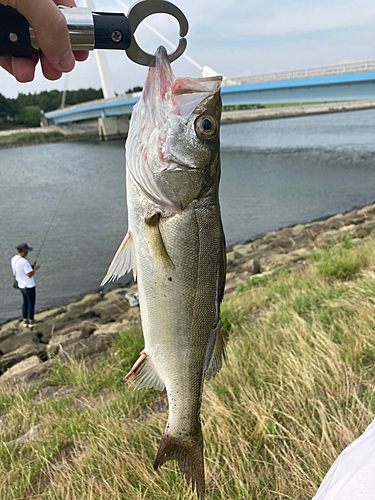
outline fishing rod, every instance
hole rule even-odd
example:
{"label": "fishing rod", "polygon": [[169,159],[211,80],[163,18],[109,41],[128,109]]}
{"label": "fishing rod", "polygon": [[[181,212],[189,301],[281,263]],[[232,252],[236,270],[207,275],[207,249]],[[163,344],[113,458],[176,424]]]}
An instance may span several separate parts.
{"label": "fishing rod", "polygon": [[60,199],[49,226],[42,243],[40,248],[35,259],[33,266],[35,266],[35,265],[43,247],[49,232],[53,223],[58,210],[62,200],[65,190],[63,190],[63,192],[61,194]]}

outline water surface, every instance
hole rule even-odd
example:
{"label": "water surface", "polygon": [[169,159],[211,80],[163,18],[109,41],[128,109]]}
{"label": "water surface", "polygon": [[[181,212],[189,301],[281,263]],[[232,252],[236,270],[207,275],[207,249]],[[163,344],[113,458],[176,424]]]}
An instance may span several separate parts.
{"label": "water surface", "polygon": [[[127,218],[125,191],[125,165],[123,140],[107,143],[91,142],[59,143],[0,150],[0,322],[20,314],[21,294],[12,288],[11,258],[16,252],[13,246],[25,241],[36,250],[28,255],[31,263],[47,231],[62,193],[61,203],[39,259],[42,268],[36,274],[38,309],[63,303],[98,288],[111,260],[126,232]],[[245,240],[288,225],[311,220],[371,203],[375,200],[375,147],[374,142],[375,110],[292,118],[227,125],[222,127],[221,138],[222,176],[220,192],[223,221],[228,244]]]}

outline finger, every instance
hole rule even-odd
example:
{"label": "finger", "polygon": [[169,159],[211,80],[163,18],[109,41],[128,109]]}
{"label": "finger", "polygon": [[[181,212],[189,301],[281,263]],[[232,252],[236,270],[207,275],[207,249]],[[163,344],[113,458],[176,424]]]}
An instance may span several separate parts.
{"label": "finger", "polygon": [[[73,51],[74,56],[76,61],[82,62],[86,60],[89,56],[89,52],[87,51],[79,50],[81,51]],[[54,0],[55,4],[58,5],[62,5],[68,7],[75,7],[77,3],[73,0]]]}
{"label": "finger", "polygon": [[13,74],[17,81],[21,83],[25,83],[30,82],[34,79],[35,69],[36,65],[38,61],[38,56],[34,53],[32,58],[17,58],[13,57],[12,62]]}
{"label": "finger", "polygon": [[49,80],[53,81],[58,79],[62,77],[62,72],[56,69],[55,68],[41,51],[40,53],[40,58],[43,75]]}
{"label": "finger", "polygon": [[6,71],[12,75],[13,75],[12,57],[0,57],[0,66],[6,70]]}
{"label": "finger", "polygon": [[80,50],[78,51],[73,51],[73,53],[75,57],[76,61],[82,62],[86,60],[89,56],[89,52],[87,51]]}
{"label": "finger", "polygon": [[62,5],[68,7],[76,7],[76,2],[73,0],[54,0],[54,3],[57,5]]}
{"label": "finger", "polygon": [[[41,50],[51,64],[57,71],[64,72],[70,72],[74,67],[75,63],[75,59],[71,50],[69,33],[64,16],[55,4],[49,0],[35,0],[31,3],[30,0],[18,0],[17,5],[17,9],[21,14],[25,16],[34,30],[37,41]],[[64,0],[64,3],[73,4],[70,0]]]}

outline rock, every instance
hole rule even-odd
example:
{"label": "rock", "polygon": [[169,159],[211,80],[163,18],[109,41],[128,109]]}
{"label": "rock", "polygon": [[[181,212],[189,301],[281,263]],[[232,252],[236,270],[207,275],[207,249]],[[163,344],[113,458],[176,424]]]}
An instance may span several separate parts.
{"label": "rock", "polygon": [[95,318],[95,320],[84,320],[71,317],[68,313],[64,313],[52,320],[48,320],[43,323],[37,324],[35,330],[40,336],[43,343],[48,343],[53,336],[59,334],[64,334],[74,330],[80,330],[84,331],[88,334],[92,333],[96,329],[97,325],[102,323],[101,318]]}
{"label": "rock", "polygon": [[27,344],[32,344],[39,343],[39,339],[37,335],[34,331],[28,329],[24,331],[17,331],[15,332],[0,343],[0,352],[4,355],[16,350],[23,346]]}
{"label": "rock", "polygon": [[140,322],[140,308],[138,307],[133,307],[135,308],[131,308],[126,311],[121,315],[116,318],[116,322],[121,322],[123,326],[122,330],[130,326],[134,326]]}
{"label": "rock", "polygon": [[362,215],[367,216],[375,214],[375,204],[371,204],[373,205],[366,206],[357,211],[358,216],[359,215]]}
{"label": "rock", "polygon": [[65,350],[69,345],[77,343],[79,341],[88,337],[88,335],[85,331],[79,330],[75,330],[68,333],[64,335],[57,335],[52,337],[47,347],[47,355],[49,359],[55,356],[61,348]]}
{"label": "rock", "polygon": [[304,260],[308,258],[310,254],[310,252],[305,248],[301,248],[290,252],[289,257],[289,259],[291,262],[295,262],[299,260]]}
{"label": "rock", "polygon": [[113,289],[115,290],[111,290],[104,295],[104,300],[111,300],[118,299],[124,297],[125,293],[130,293],[125,289]]}
{"label": "rock", "polygon": [[240,257],[245,256],[249,253],[250,249],[248,245],[235,245],[233,249],[235,256],[235,258],[242,258]]}
{"label": "rock", "polygon": [[89,294],[84,297],[79,301],[72,303],[67,306],[67,311],[69,315],[79,316],[86,312],[88,308],[91,308],[100,301],[102,300],[102,295],[98,293],[94,294]]}
{"label": "rock", "polygon": [[357,225],[351,224],[350,225],[342,226],[338,228],[338,231],[341,233],[355,232],[356,226]]}
{"label": "rock", "polygon": [[29,441],[37,438],[40,434],[40,430],[39,425],[37,425],[29,430],[27,433],[20,437],[16,439],[6,443],[9,446],[15,446],[24,444]]}
{"label": "rock", "polygon": [[335,230],[332,230],[324,232],[317,236],[316,240],[321,243],[325,244],[329,244],[338,241],[341,237],[341,235]]}
{"label": "rock", "polygon": [[38,321],[44,321],[55,317],[58,315],[67,311],[67,307],[57,307],[59,308],[55,308],[51,309],[35,314],[35,320]]}
{"label": "rock", "polygon": [[109,298],[103,300],[93,308],[94,313],[105,321],[116,321],[118,317],[122,316],[126,312],[129,310],[129,306],[126,301],[124,297],[119,295],[113,295]]}
{"label": "rock", "polygon": [[112,334],[116,334],[121,331],[124,330],[124,324],[121,322],[112,322],[104,325],[102,325],[94,332],[96,336],[97,335],[105,335],[107,336]]}
{"label": "rock", "polygon": [[342,213],[338,213],[328,218],[326,221],[327,224],[330,224],[330,222],[338,220],[341,221],[344,217]]}
{"label": "rock", "polygon": [[305,226],[302,224],[297,224],[291,228],[291,231],[294,237],[299,236],[305,231]]}
{"label": "rock", "polygon": [[27,344],[22,346],[14,351],[12,351],[4,356],[0,357],[0,373],[2,373],[13,366],[27,358],[32,356],[36,356],[42,359],[46,357],[46,345],[42,344]]}
{"label": "rock", "polygon": [[0,343],[5,340],[9,337],[17,333],[19,333],[20,327],[20,320],[16,320],[18,321],[14,321],[7,323],[1,327],[0,332]]}
{"label": "rock", "polygon": [[75,389],[73,385],[66,386],[46,386],[34,399],[32,403],[37,404],[48,399],[57,400],[65,398],[69,396],[75,392]]}
{"label": "rock", "polygon": [[270,245],[269,244],[265,244],[263,243],[259,245],[257,249],[258,251],[262,252],[266,251],[270,249]]}
{"label": "rock", "polygon": [[76,359],[82,359],[107,351],[111,345],[111,340],[116,334],[117,336],[118,331],[113,331],[115,332],[99,333],[96,332],[88,338],[82,339],[78,342],[63,346],[59,352],[59,355],[64,358],[64,357]]}
{"label": "rock", "polygon": [[98,317],[98,320],[79,320],[75,322],[71,322],[63,328],[54,333],[60,335],[65,335],[78,330],[84,332],[88,336],[93,333],[96,329],[102,325],[102,321]]}
{"label": "rock", "polygon": [[363,238],[370,234],[375,228],[375,222],[373,221],[367,221],[355,227],[355,235],[361,238]]}
{"label": "rock", "polygon": [[34,383],[40,382],[40,378],[47,370],[52,365],[53,361],[42,362],[40,358],[36,356],[32,356],[13,366],[0,377],[0,389],[7,388],[11,386],[17,386],[31,385]]}
{"label": "rock", "polygon": [[240,259],[242,259],[243,255],[235,250],[233,250],[227,253],[227,266],[230,267],[234,265],[237,265]]}
{"label": "rock", "polygon": [[226,275],[226,281],[227,283],[231,281],[233,279],[234,279],[237,274],[236,272],[228,272]]}
{"label": "rock", "polygon": [[240,267],[238,271],[241,272],[241,271],[249,273],[249,275],[252,275],[260,273],[261,271],[260,261],[256,259],[251,259],[246,262],[240,265]]}

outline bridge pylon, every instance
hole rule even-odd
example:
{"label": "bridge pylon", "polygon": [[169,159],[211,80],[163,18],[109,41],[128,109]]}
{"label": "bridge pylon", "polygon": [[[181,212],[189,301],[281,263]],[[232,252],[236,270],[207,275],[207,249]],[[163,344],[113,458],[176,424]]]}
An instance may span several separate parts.
{"label": "bridge pylon", "polygon": [[[103,94],[105,99],[115,97],[115,93],[113,87],[106,55],[104,51],[96,50],[94,52],[95,57],[102,88]],[[95,12],[95,4],[94,0],[82,0],[83,5]]]}

